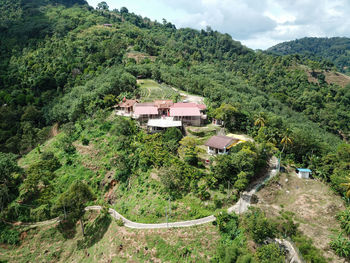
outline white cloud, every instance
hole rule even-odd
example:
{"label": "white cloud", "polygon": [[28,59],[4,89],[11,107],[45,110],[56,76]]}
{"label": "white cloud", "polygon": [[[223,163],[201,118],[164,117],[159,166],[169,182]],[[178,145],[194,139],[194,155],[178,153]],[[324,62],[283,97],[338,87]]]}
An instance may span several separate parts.
{"label": "white cloud", "polygon": [[[327,37],[338,36],[350,36],[350,0],[190,0],[127,0],[107,0],[108,4],[114,8],[119,8],[124,5],[128,7],[130,11],[155,19],[159,21],[164,17],[167,21],[174,23],[177,27],[190,27],[198,29],[202,29],[208,26],[223,33],[228,33],[235,39],[240,41],[251,48],[259,48],[264,49],[279,42],[290,40],[307,36]],[[97,0],[90,0],[89,3],[97,3]],[[112,6],[117,4],[120,6]]]}

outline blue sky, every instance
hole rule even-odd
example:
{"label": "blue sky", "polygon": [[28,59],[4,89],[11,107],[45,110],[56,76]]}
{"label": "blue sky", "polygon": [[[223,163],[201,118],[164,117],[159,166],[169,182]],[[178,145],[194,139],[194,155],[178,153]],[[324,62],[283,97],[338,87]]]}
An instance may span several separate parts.
{"label": "blue sky", "polygon": [[[254,49],[265,49],[278,43],[304,37],[319,37],[350,36],[350,0],[128,0],[107,0],[110,9],[119,8],[124,6],[128,8],[129,12],[133,12],[139,15],[145,16],[153,20],[162,21],[163,18],[175,24],[177,28],[185,27],[189,27],[197,29],[205,28],[208,26],[223,33],[229,33],[236,40],[240,41],[245,45]],[[87,0],[90,5],[95,7],[101,0]]]}

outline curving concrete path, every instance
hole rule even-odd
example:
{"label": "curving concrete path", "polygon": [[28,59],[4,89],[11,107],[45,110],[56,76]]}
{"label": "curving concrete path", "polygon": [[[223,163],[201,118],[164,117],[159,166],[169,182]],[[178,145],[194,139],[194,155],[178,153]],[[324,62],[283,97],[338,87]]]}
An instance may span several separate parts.
{"label": "curving concrete path", "polygon": [[[209,223],[215,221],[216,219],[214,215],[194,220],[174,222],[170,223],[161,223],[151,224],[139,223],[131,221],[123,216],[113,209],[109,207],[109,212],[113,218],[118,219],[122,219],[126,227],[137,229],[153,229],[166,228],[185,227],[189,227]],[[273,177],[278,173],[276,169],[278,161],[276,157],[272,157],[269,162],[269,166],[270,168],[267,175],[254,182],[251,186],[249,191],[244,191],[237,203],[231,207],[227,209],[228,213],[236,212],[238,215],[247,211],[250,205],[250,200],[252,195],[256,193],[261,185],[265,182]],[[100,206],[90,206],[85,208],[86,211],[93,210],[100,210],[103,208]]]}
{"label": "curving concrete path", "polygon": [[[153,224],[139,223],[131,221],[123,216],[112,208],[109,208],[109,212],[112,217],[116,219],[122,219],[126,227],[137,229],[153,229],[168,228],[185,227],[189,227],[209,223],[215,221],[216,219],[214,215],[212,215],[202,218],[194,220],[183,221],[167,223],[157,223]],[[227,209],[228,213],[234,212],[237,214],[241,214],[247,211],[250,205],[250,200],[252,195],[256,193],[261,185],[265,182],[273,177],[278,173],[276,169],[278,160],[274,155],[269,162],[269,170],[267,174],[263,177],[251,184],[250,190],[243,192],[236,204],[232,206]],[[50,224],[58,222],[60,220],[57,218],[45,221],[34,223],[24,223],[21,225],[34,226],[38,226]],[[89,206],[85,208],[86,211],[95,210],[100,210],[104,207],[98,206]]]}
{"label": "curving concrete path", "polygon": [[[203,224],[215,221],[216,218],[213,215],[195,220],[183,221],[168,223],[159,223],[153,224],[139,223],[131,221],[126,218],[113,209],[109,207],[109,212],[112,217],[118,220],[118,219],[122,219],[124,223],[124,226],[131,228],[138,229],[157,229],[164,228],[185,227],[189,227]],[[103,208],[100,206],[90,206],[85,208],[86,211],[93,210],[100,210]]]}

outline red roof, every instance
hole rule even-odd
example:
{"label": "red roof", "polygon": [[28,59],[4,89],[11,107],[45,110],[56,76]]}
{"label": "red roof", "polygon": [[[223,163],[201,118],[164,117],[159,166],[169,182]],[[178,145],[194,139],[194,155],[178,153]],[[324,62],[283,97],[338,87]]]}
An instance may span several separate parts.
{"label": "red roof", "polygon": [[191,103],[186,103],[180,102],[182,103],[174,103],[173,107],[180,108],[196,107],[200,109],[201,110],[205,110],[206,108],[207,107],[203,104]]}
{"label": "red roof", "polygon": [[201,110],[205,110],[206,109],[206,105],[202,104],[197,104],[197,107]]}
{"label": "red roof", "polygon": [[136,115],[158,115],[158,111],[157,107],[151,106],[137,106],[136,108],[135,106],[134,113]]}
{"label": "red roof", "polygon": [[219,149],[223,149],[226,147],[227,147],[233,143],[236,139],[231,138],[231,137],[220,135],[215,135],[217,136],[212,136],[206,143],[205,145],[214,148]]}
{"label": "red roof", "polygon": [[174,117],[177,116],[201,116],[199,109],[200,108],[194,107],[188,107],[184,108],[176,107],[171,107],[170,110],[170,116]]}
{"label": "red roof", "polygon": [[137,100],[125,100],[125,102],[123,98],[123,102],[119,104],[119,107],[126,108],[131,107],[135,105],[136,102],[137,104]]}

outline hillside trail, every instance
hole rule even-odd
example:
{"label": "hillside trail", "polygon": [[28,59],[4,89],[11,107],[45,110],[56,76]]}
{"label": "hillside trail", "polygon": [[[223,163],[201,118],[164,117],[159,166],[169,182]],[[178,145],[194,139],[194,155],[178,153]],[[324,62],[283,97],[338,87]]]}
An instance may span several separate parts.
{"label": "hillside trail", "polygon": [[[162,229],[166,228],[189,227],[200,225],[212,222],[216,220],[215,216],[211,215],[206,217],[194,220],[183,221],[167,223],[150,224],[140,223],[134,222],[126,218],[112,208],[109,208],[109,214],[114,218],[118,220],[122,220],[125,227],[136,229]],[[251,198],[259,189],[262,185],[272,178],[277,174],[277,168],[276,170],[278,160],[274,155],[269,161],[269,168],[265,176],[257,180],[251,184],[247,191],[243,192],[243,193],[237,203],[227,209],[228,213],[234,212],[240,214],[246,212],[251,204]],[[273,242],[284,248],[287,258],[286,262],[300,263],[304,262],[297,251],[295,245],[288,240],[284,239],[278,239],[276,238],[270,241]],[[34,223],[25,223],[20,225],[31,227],[42,226],[51,224],[59,222],[59,218],[55,218],[50,220]],[[100,210],[104,208],[100,206],[89,206],[84,209],[87,211],[96,210]]]}
{"label": "hillside trail", "polygon": [[57,135],[58,135],[59,131],[58,132],[59,125],[60,124],[56,123],[52,126],[51,132],[51,136],[54,137]]}
{"label": "hillside trail", "polygon": [[[215,221],[216,219],[214,215],[211,215],[203,218],[192,220],[174,222],[166,223],[158,223],[154,224],[140,223],[134,222],[126,218],[112,208],[109,208],[109,212],[111,216],[117,220],[122,220],[125,226],[130,228],[139,229],[155,229],[166,228],[185,227],[189,227],[209,223]],[[251,203],[251,198],[257,191],[262,184],[269,180],[277,174],[277,159],[274,155],[269,161],[269,168],[265,176],[260,178],[251,184],[247,191],[243,192],[240,197],[236,204],[232,206],[227,209],[228,213],[234,212],[237,214],[241,214],[247,211]],[[39,226],[57,222],[60,220],[57,218],[54,219],[35,223],[27,223],[22,225],[31,226]],[[89,206],[85,208],[86,211],[95,210],[100,210],[104,208],[101,206]]]}

